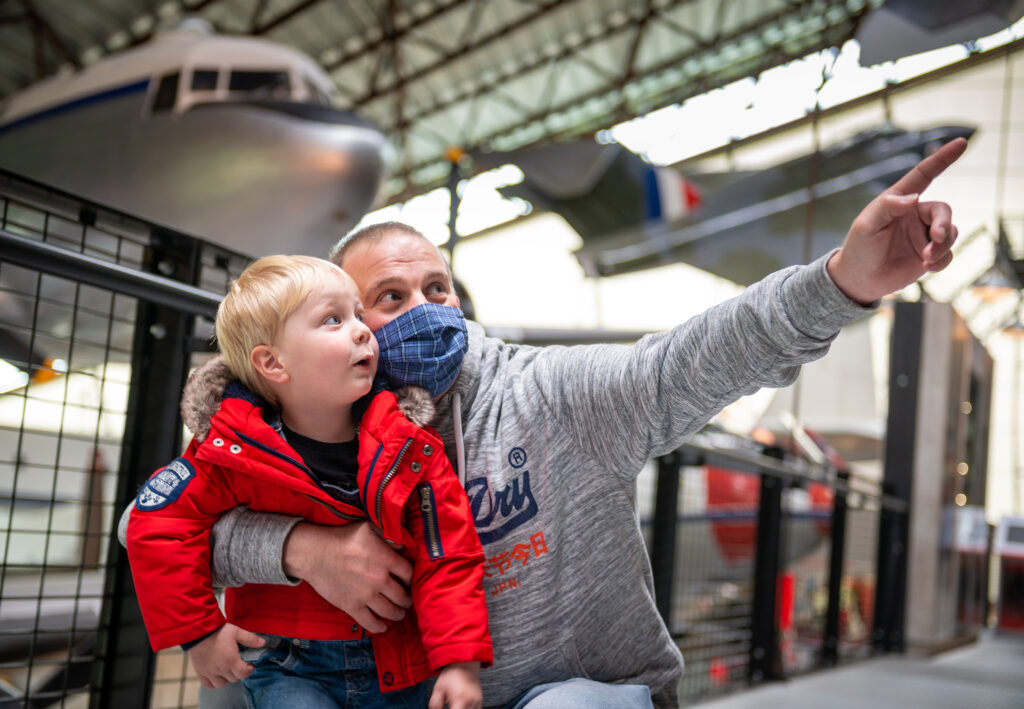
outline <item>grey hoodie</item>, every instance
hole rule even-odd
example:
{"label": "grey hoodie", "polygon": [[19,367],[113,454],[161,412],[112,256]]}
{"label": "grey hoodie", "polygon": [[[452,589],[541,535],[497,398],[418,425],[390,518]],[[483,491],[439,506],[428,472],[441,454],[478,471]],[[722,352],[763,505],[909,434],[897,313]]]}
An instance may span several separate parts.
{"label": "grey hoodie", "polygon": [[[825,257],[806,267],[794,267],[775,273],[733,298],[665,333],[648,335],[633,346],[605,345],[539,348],[513,345],[486,336],[478,324],[469,322],[469,347],[458,380],[438,402],[434,423],[458,469],[452,408],[460,408],[464,436],[465,484],[486,556],[485,582],[496,663],[481,674],[486,706],[501,706],[537,684],[576,677],[649,686],[656,707],[675,707],[684,660],[656,611],[650,566],[636,514],[636,477],[647,459],[673,450],[727,404],[762,387],[788,386],[797,376],[800,364],[822,357],[842,326],[868,311],[845,298],[825,272]],[[239,510],[223,519],[215,530],[214,555],[215,577],[229,585],[248,582],[293,583],[281,570],[282,543],[296,520]]]}

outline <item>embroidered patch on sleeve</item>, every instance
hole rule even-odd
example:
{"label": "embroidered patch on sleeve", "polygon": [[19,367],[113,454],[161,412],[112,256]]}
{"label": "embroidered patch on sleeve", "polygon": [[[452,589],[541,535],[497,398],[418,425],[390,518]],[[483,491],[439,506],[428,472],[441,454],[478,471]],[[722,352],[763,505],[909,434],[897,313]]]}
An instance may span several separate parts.
{"label": "embroidered patch on sleeve", "polygon": [[192,465],[184,458],[177,458],[153,476],[149,478],[138,493],[135,507],[141,511],[148,511],[160,509],[174,502],[180,495],[188,484],[195,476],[195,471]]}

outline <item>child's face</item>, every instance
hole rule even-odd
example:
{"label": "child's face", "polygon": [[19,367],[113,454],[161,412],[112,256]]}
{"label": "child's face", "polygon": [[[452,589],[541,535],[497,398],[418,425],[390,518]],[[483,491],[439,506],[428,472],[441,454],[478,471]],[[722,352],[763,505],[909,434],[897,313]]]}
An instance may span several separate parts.
{"label": "child's face", "polygon": [[284,323],[274,348],[288,373],[291,386],[296,396],[292,400],[305,407],[338,406],[353,403],[370,390],[376,370],[378,358],[378,345],[372,333],[362,321],[362,306],[354,283],[345,273],[329,279],[322,287],[312,292]]}

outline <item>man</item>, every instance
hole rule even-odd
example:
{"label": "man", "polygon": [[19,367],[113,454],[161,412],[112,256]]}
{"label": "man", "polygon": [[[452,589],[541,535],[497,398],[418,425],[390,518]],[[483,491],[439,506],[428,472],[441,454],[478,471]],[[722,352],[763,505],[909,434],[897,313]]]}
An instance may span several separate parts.
{"label": "man", "polygon": [[[496,664],[481,674],[485,705],[499,707],[675,707],[683,660],[655,609],[649,564],[635,514],[635,479],[646,459],[673,450],[726,404],[766,386],[785,386],[794,380],[801,364],[822,356],[843,325],[868,311],[878,299],[950,264],[956,233],[948,204],[919,202],[919,194],[964,151],[967,142],[959,138],[939,149],[871,203],[857,217],[840,249],[808,266],[785,269],[668,332],[649,335],[633,346],[525,348],[485,337],[481,326],[468,322],[468,348],[462,356],[456,334],[439,324],[431,331],[453,340],[438,358],[455,366],[453,383],[432,370],[428,377],[442,382],[433,423],[464,480],[487,561],[485,583]],[[227,583],[305,581],[373,633],[384,629],[384,620],[401,618],[408,605],[409,565],[364,525],[328,528],[238,510],[218,523],[214,568]],[[357,281],[369,325],[387,350],[388,324],[431,310],[425,305],[458,306],[448,270],[436,247],[407,227],[391,225],[359,234],[344,243],[334,259]]]}

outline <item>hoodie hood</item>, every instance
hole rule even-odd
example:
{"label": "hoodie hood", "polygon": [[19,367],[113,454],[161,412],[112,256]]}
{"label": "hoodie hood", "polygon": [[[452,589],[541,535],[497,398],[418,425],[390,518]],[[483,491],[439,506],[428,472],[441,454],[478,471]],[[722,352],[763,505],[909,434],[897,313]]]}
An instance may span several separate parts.
{"label": "hoodie hood", "polygon": [[[218,411],[228,385],[236,379],[224,362],[222,356],[218,354],[211,357],[192,373],[185,385],[181,403],[181,412],[182,420],[197,442],[202,442],[210,434],[211,420]],[[405,387],[395,391],[400,410],[411,422],[421,427],[428,426],[434,417],[435,411],[434,403],[427,390],[417,387]]]}

